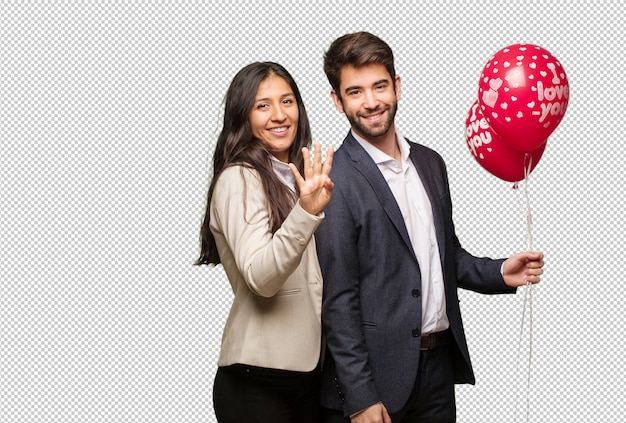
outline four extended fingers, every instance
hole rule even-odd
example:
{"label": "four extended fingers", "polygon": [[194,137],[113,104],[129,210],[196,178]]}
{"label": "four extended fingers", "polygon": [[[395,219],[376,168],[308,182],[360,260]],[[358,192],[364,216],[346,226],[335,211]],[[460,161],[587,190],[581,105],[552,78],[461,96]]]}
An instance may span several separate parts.
{"label": "four extended fingers", "polygon": [[334,150],[331,146],[328,149],[326,160],[322,162],[321,146],[319,142],[313,142],[314,156],[312,161],[308,148],[304,147],[302,149],[304,164],[304,178],[308,179],[311,177],[322,173],[328,176],[332,167],[332,161]]}
{"label": "four extended fingers", "polygon": [[302,176],[293,163],[289,164],[298,186],[302,186],[308,179],[312,179],[316,175],[323,174],[327,176],[329,175],[332,167],[332,161],[334,153],[334,149],[329,146],[327,153],[326,159],[323,163],[322,160],[321,147],[319,142],[314,142],[314,157],[312,162],[311,159],[311,155],[309,149],[305,147],[302,148],[303,162],[303,174]]}

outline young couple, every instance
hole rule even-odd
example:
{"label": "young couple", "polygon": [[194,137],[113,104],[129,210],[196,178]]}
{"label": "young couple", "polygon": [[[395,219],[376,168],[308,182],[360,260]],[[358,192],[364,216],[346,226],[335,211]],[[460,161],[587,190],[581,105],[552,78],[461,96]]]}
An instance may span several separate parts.
{"label": "young couple", "polygon": [[311,134],[305,108],[295,80],[280,64],[266,62],[249,64],[236,74],[226,95],[223,127],[215,148],[213,173],[201,233],[201,252],[196,264],[223,264],[235,297],[223,333],[213,396],[214,407],[218,422],[355,422],[455,422],[454,383],[475,383],[464,334],[457,293],[459,287],[485,293],[514,293],[517,287],[541,281],[543,253],[525,252],[500,260],[474,257],[462,248],[455,234],[447,176],[443,159],[429,148],[404,138],[395,127],[394,119],[401,93],[401,78],[395,73],[392,49],[381,39],[367,32],[347,34],[333,41],[324,56],[324,69],[331,86],[331,97],[338,111],[345,114],[352,128],[335,154],[330,147],[323,162],[320,144],[315,143],[313,159],[309,152]]}

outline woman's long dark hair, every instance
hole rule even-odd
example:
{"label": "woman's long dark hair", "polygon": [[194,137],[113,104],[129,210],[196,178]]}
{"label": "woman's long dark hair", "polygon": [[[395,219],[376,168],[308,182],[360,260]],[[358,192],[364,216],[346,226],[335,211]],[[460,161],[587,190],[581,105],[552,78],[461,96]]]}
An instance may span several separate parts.
{"label": "woman's long dark hair", "polygon": [[210,230],[210,206],[215,184],[223,170],[230,166],[239,165],[256,170],[259,174],[270,207],[270,229],[272,233],[277,231],[293,207],[293,194],[276,176],[273,170],[269,153],[264,142],[254,136],[251,129],[249,117],[252,110],[259,85],[270,76],[275,75],[284,79],[292,89],[298,106],[299,118],[295,139],[289,150],[289,162],[294,163],[302,174],[303,167],[302,147],[309,147],[311,142],[311,132],[305,107],[295,81],[283,66],[272,62],[255,62],[244,67],[234,77],[226,94],[225,101],[223,128],[218,138],[213,158],[213,176],[208,192],[205,213],[200,233],[200,255],[194,264],[217,264],[221,262],[214,237]]}

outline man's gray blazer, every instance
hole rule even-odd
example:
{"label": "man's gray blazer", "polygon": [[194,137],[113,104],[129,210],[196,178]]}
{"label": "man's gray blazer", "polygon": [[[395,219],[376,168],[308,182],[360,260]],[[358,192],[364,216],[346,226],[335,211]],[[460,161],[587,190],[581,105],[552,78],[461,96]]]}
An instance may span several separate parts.
{"label": "man's gray blazer", "polygon": [[[382,174],[373,160],[350,133],[334,156],[331,178],[335,184],[332,198],[325,210],[325,218],[315,234],[324,287],[322,322],[327,344],[327,351],[322,373],[321,401],[323,406],[343,411],[345,415],[353,414],[381,400],[390,413],[398,411],[406,402],[415,383],[420,355],[421,301],[421,281],[419,268],[400,209]],[[432,207],[444,278],[447,313],[454,339],[454,370],[456,383],[475,383],[463,328],[457,292],[457,286],[484,293],[516,292],[505,285],[500,271],[503,260],[474,257],[462,249],[456,236],[452,219],[452,208],[445,164],[437,153],[421,145],[409,142],[411,149],[410,157],[427,191]]]}

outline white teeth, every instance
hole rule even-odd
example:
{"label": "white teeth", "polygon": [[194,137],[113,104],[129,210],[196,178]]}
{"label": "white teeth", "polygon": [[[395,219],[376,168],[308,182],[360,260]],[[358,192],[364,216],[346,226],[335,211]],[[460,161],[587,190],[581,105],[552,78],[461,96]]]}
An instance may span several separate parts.
{"label": "white teeth", "polygon": [[281,127],[279,128],[273,128],[268,130],[271,132],[279,133],[284,132],[288,130],[288,127]]}
{"label": "white teeth", "polygon": [[364,116],[365,119],[370,120],[375,120],[379,118],[382,114],[382,112],[374,115]]}

